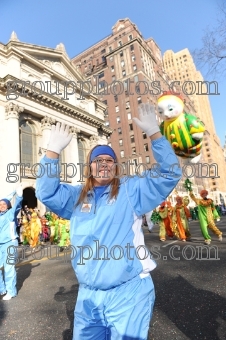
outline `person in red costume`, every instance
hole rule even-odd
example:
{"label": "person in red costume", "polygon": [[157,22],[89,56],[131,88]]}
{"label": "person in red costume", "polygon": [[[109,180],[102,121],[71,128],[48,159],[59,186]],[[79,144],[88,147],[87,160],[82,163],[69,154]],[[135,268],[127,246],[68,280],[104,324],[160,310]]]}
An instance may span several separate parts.
{"label": "person in red costume", "polygon": [[172,239],[174,235],[172,229],[172,220],[170,214],[170,208],[168,209],[169,206],[167,202],[165,201],[161,203],[161,204],[158,212],[161,218],[161,220],[159,223],[160,227],[159,238],[160,236],[160,241],[165,241],[166,239],[166,235],[171,239]]}

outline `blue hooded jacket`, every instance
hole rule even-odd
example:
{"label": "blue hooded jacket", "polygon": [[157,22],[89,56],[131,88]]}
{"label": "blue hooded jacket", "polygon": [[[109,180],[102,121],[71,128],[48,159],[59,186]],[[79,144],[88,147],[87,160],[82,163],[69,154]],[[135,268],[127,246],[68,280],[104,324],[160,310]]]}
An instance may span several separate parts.
{"label": "blue hooded jacket", "polygon": [[18,236],[16,232],[16,222],[17,216],[19,212],[22,207],[22,203],[23,197],[17,196],[16,194],[16,200],[12,208],[11,208],[4,212],[0,213],[0,245],[11,241],[16,239]]}
{"label": "blue hooded jacket", "polygon": [[[79,283],[86,285],[92,289],[108,290],[132,279],[138,275],[145,276],[156,267],[156,263],[152,259],[148,250],[145,246],[142,228],[142,215],[154,209],[168,197],[180,179],[182,174],[179,162],[171,146],[164,136],[151,142],[154,157],[159,166],[159,170],[147,170],[141,175],[121,178],[117,199],[109,199],[110,186],[103,192],[95,204],[95,191],[89,191],[86,204],[75,207],[82,188],[81,184],[74,186],[67,184],[60,183],[60,179],[56,169],[57,159],[50,159],[45,156],[40,162],[45,171],[43,175],[36,179],[36,197],[52,211],[62,217],[70,220],[70,233],[72,249],[72,264]],[[57,174],[53,178],[48,177],[50,166],[52,175]]]}

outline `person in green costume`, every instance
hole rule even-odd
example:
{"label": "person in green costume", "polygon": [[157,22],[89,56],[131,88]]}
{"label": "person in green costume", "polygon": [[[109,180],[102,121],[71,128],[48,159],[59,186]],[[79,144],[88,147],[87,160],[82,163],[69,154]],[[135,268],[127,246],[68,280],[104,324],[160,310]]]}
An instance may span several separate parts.
{"label": "person in green costume", "polygon": [[208,232],[208,228],[212,230],[214,234],[218,236],[219,241],[222,241],[222,233],[216,226],[214,220],[219,218],[219,216],[216,210],[212,199],[206,197],[208,196],[208,190],[202,190],[200,193],[201,199],[196,198],[192,191],[190,191],[190,195],[191,199],[195,202],[198,208],[198,215],[200,223],[201,231],[204,238],[204,243],[206,244],[210,244],[211,242],[211,238]]}

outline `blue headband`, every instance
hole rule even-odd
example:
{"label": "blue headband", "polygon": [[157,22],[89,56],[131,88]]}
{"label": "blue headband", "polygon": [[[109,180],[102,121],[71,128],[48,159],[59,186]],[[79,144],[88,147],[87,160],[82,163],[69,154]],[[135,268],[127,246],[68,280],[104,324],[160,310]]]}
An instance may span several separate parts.
{"label": "blue headband", "polygon": [[9,200],[7,199],[0,199],[0,201],[4,201],[7,205],[8,208],[11,204]]}
{"label": "blue headband", "polygon": [[94,148],[90,156],[90,162],[91,162],[97,157],[100,155],[107,155],[111,156],[114,160],[116,160],[116,156],[114,150],[110,147],[107,145],[102,145],[100,146],[96,146],[98,147]]}

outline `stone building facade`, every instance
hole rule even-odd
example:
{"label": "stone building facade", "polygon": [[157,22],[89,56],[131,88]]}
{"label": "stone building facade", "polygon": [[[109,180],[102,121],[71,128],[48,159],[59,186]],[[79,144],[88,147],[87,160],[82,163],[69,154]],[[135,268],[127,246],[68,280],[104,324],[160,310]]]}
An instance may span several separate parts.
{"label": "stone building facade", "polygon": [[59,121],[69,125],[73,136],[72,141],[62,153],[59,160],[62,165],[61,182],[76,184],[82,183],[84,179],[82,175],[82,166],[77,163],[85,163],[86,157],[90,149],[97,144],[107,144],[107,139],[112,130],[105,125],[104,114],[106,107],[96,96],[90,94],[81,99],[79,88],[74,85],[85,81],[84,77],[75,69],[66,52],[63,44],[59,44],[55,49],[23,43],[19,41],[14,31],[7,45],[0,44],[0,142],[2,153],[0,160],[0,176],[1,190],[0,197],[4,197],[11,192],[23,181],[26,185],[23,203],[33,208],[37,206],[42,214],[46,208],[35,198],[35,182],[40,159],[44,156],[50,136],[52,125]]}

